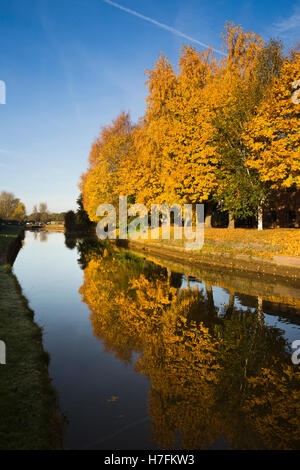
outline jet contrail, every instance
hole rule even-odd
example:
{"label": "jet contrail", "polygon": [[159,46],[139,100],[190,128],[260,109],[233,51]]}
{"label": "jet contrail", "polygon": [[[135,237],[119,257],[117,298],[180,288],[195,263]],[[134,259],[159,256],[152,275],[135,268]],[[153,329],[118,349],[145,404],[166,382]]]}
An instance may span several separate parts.
{"label": "jet contrail", "polygon": [[215,49],[206,44],[199,41],[179,31],[174,28],[159,22],[149,17],[143,15],[135,11],[122,6],[117,3],[110,0],[102,0],[106,3],[114,7],[124,11],[130,14],[149,22],[178,36],[182,37],[203,47],[207,49],[211,48],[213,51],[217,53],[222,55],[226,55],[225,53],[217,49]]}

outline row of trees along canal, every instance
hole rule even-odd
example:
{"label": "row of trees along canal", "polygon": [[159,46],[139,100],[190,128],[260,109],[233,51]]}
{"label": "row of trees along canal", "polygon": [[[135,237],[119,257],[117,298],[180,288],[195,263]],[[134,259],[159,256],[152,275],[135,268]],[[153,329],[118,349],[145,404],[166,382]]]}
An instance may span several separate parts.
{"label": "row of trees along canal", "polygon": [[[96,210],[100,203],[117,204],[119,193],[129,196],[128,201],[145,204],[149,208],[152,203],[206,203],[206,225],[210,226],[212,213],[216,209],[229,215],[229,227],[233,227],[236,222],[250,218],[258,223],[258,228],[263,228],[263,212],[281,199],[286,201],[284,210],[290,214],[290,225],[300,226],[299,188],[300,184],[300,108],[299,91],[293,91],[300,78],[300,53],[299,46],[284,57],[282,43],[274,39],[265,44],[260,36],[251,32],[244,32],[241,27],[227,24],[222,35],[224,55],[217,60],[212,49],[201,53],[190,46],[184,46],[180,55],[178,71],[175,71],[165,55],[161,54],[153,69],[147,71],[149,92],[147,97],[145,114],[136,125],[132,123],[129,114],[123,112],[110,124],[102,128],[100,136],[93,142],[89,157],[89,167],[82,176],[80,186],[83,196],[84,207],[92,221],[97,221]],[[295,207],[287,207],[291,200],[295,201]]]}
{"label": "row of trees along canal", "polygon": [[35,205],[31,214],[26,215],[26,208],[24,203],[12,193],[4,191],[0,192],[0,222],[1,220],[5,223],[7,221],[24,222],[43,223],[41,224],[47,223],[51,221],[63,221],[65,216],[65,212],[59,213],[53,213],[48,210],[47,203],[40,203],[39,206]]}

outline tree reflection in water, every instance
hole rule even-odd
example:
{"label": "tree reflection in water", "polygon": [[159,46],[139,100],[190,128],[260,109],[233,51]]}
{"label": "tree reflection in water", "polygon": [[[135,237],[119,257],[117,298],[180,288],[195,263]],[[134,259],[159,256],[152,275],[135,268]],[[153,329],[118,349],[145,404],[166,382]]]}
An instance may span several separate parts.
{"label": "tree reflection in water", "polygon": [[153,438],[161,448],[203,449],[212,447],[217,440],[226,439],[228,447],[242,449],[294,449],[300,447],[300,374],[291,363],[287,344],[280,329],[264,325],[260,298],[255,311],[239,309],[234,304],[234,292],[230,293],[228,305],[219,309],[215,306],[211,286],[207,283],[205,292],[198,288],[181,289],[181,275],[170,273],[167,269],[109,245],[83,241],[79,243],[80,263],[84,270],[84,282],[80,290],[83,301],[89,305],[94,333],[103,343],[106,349],[127,364],[135,361],[135,370],[149,378],[151,383],[148,406],[152,422]]}

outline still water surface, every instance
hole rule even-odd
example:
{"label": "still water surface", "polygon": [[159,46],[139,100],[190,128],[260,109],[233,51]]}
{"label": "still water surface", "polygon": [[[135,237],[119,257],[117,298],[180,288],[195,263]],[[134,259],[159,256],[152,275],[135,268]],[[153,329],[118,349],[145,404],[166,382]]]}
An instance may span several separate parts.
{"label": "still water surface", "polygon": [[291,341],[300,338],[300,296],[297,290],[278,285],[261,285],[260,281],[214,276],[210,273],[188,276],[181,267],[156,264],[123,251],[91,245],[85,241],[66,241],[63,233],[26,233],[25,243],[14,265],[14,271],[35,314],[35,321],[44,328],[44,347],[51,356],[49,372],[59,396],[60,408],[68,420],[65,435],[65,448],[80,449],[238,448],[300,448],[299,371],[291,362]]}

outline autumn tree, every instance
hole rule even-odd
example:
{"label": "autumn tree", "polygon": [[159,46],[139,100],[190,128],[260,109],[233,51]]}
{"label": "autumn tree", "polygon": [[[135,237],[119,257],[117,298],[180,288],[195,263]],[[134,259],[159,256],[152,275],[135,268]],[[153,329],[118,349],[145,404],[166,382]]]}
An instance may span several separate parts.
{"label": "autumn tree", "polygon": [[149,207],[153,203],[163,202],[164,196],[165,183],[162,171],[164,163],[164,150],[166,134],[166,125],[171,111],[170,108],[173,98],[176,85],[176,75],[166,56],[162,54],[156,63],[153,69],[147,71],[148,78],[147,83],[149,92],[146,102],[146,112],[144,117],[140,121],[134,130],[132,134],[134,146],[128,160],[123,163],[122,170],[121,187],[124,194],[134,196],[136,202],[145,204]]}
{"label": "autumn tree", "polygon": [[31,215],[32,219],[36,222],[39,222],[40,220],[40,216],[38,210],[37,205],[35,205],[34,204],[32,213]]}
{"label": "autumn tree", "polygon": [[210,85],[211,89],[210,95],[214,98],[214,138],[219,162],[217,174],[218,186],[216,194],[216,199],[223,209],[229,210],[230,223],[228,227],[233,227],[233,220],[237,218],[244,218],[248,216],[257,215],[259,205],[267,196],[267,189],[260,179],[258,173],[245,165],[247,153],[242,137],[247,123],[255,113],[259,102],[263,99],[267,89],[276,74],[278,75],[281,63],[281,44],[272,40],[267,44],[263,44],[260,36],[250,32],[244,32],[241,27],[227,24],[223,36],[224,45],[227,55]]}
{"label": "autumn tree", "polygon": [[119,173],[122,163],[131,151],[132,143],[132,126],[129,113],[121,113],[110,125],[103,127],[100,136],[92,145],[89,160],[89,167],[86,173],[82,175],[81,180],[80,187],[83,199],[83,205],[91,221],[97,221],[96,210],[100,203],[116,203],[119,195]]}
{"label": "autumn tree", "polygon": [[24,220],[26,214],[25,205],[17,198],[13,195],[15,194],[4,191],[0,192],[0,218],[7,220],[11,219],[12,220],[16,220],[20,221]]}
{"label": "autumn tree", "polygon": [[300,104],[292,101],[293,84],[300,76],[300,50],[295,50],[284,62],[280,70],[280,75],[274,79],[267,99],[263,100],[258,108],[257,113],[250,122],[244,135],[245,144],[249,152],[246,163],[249,168],[257,171],[262,182],[274,189],[289,188],[293,186],[300,188]]}
{"label": "autumn tree", "polygon": [[165,127],[165,135],[163,152],[164,160],[163,168],[164,198],[167,202],[188,203],[194,203],[209,202],[212,194],[216,187],[216,161],[212,148],[212,138],[211,111],[207,106],[205,88],[215,72],[216,66],[215,60],[211,51],[200,53],[190,46],[184,46],[179,62],[179,74],[177,78],[177,84],[174,96],[169,106],[170,110]]}
{"label": "autumn tree", "polygon": [[211,51],[201,54],[189,46],[184,46],[179,63],[179,74],[176,74],[171,64],[163,54],[159,58],[153,69],[147,71],[148,77],[147,81],[149,93],[147,98],[146,114],[133,133],[135,155],[131,158],[129,166],[130,171],[125,172],[123,181],[128,194],[134,194],[136,201],[150,206],[151,203],[199,203],[209,200],[216,184],[215,173],[216,161],[210,149],[212,130],[205,101],[206,97],[203,91],[216,66],[215,60]]}
{"label": "autumn tree", "polygon": [[11,219],[14,220],[21,222],[25,220],[24,219],[26,215],[26,209],[24,203],[23,203],[18,199],[17,199],[15,208],[14,209],[11,215]]}
{"label": "autumn tree", "polygon": [[49,221],[49,216],[47,203],[43,202],[42,201],[39,205],[39,209],[40,221],[43,223],[45,223]]}

